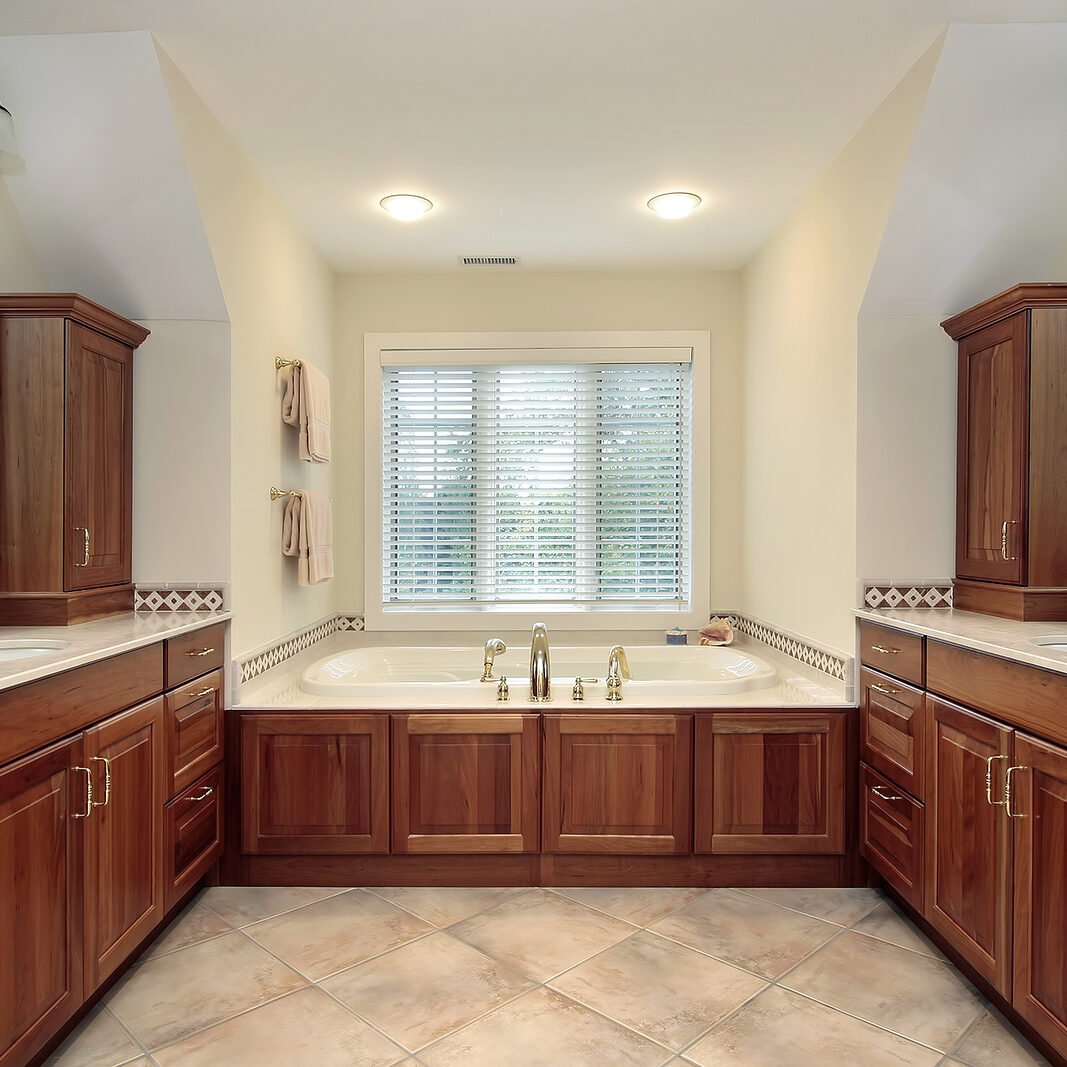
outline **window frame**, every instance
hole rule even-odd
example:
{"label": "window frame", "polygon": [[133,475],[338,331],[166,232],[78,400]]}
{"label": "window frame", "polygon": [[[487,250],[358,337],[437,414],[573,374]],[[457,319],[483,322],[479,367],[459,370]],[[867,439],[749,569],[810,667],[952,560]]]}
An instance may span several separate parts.
{"label": "window frame", "polygon": [[[369,333],[364,335],[364,613],[366,630],[379,631],[525,629],[535,620],[563,630],[648,630],[664,626],[699,627],[707,621],[710,603],[711,547],[711,503],[710,334],[705,331],[609,331],[549,332],[513,332]],[[382,600],[382,367],[402,362],[433,366],[549,362],[616,363],[649,361],[649,350],[657,350],[657,358],[668,362],[673,354],[692,365],[692,519],[689,567],[691,578],[689,609],[658,605],[640,608],[605,605],[528,604],[474,605],[465,608],[386,604]]]}

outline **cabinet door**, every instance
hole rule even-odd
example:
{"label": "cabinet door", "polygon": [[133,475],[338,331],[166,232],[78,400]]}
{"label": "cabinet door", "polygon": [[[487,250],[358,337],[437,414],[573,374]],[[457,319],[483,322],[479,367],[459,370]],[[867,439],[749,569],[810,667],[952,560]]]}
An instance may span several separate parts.
{"label": "cabinet door", "polygon": [[81,836],[73,816],[86,810],[86,775],[73,769],[81,763],[81,738],[62,742],[0,770],[0,1014],[0,1064],[22,1065],[83,1002],[81,888]]}
{"label": "cabinet door", "polygon": [[1016,733],[1011,812],[1013,818],[1015,870],[1014,914],[1015,918],[1013,1004],[1020,1014],[1057,1048],[1067,1054],[1067,749]]}
{"label": "cabinet door", "polygon": [[392,785],[393,847],[394,852],[529,852],[538,850],[540,716],[536,714],[420,714],[393,716]]}
{"label": "cabinet door", "polygon": [[1005,773],[1012,750],[1012,731],[993,720],[928,696],[932,730],[927,795],[926,919],[998,990],[1010,997],[1011,925],[1011,829],[1004,803]]}
{"label": "cabinet door", "polygon": [[924,835],[925,807],[866,764],[860,763],[860,853],[905,900],[921,912],[923,908],[924,880]]}
{"label": "cabinet door", "polygon": [[1028,432],[1029,313],[1025,311],[961,339],[959,349],[956,576],[1025,585],[1026,581]]}
{"label": "cabinet door", "polygon": [[544,715],[543,851],[559,853],[619,853],[665,854],[689,852],[691,779],[690,766],[692,716],[654,713],[629,715]]}
{"label": "cabinet door", "polygon": [[85,964],[87,988],[95,988],[121,963],[164,916],[163,839],[163,809],[165,790],[163,698],[159,698],[112,717],[85,732],[85,758],[93,776],[93,809],[85,822]]}
{"label": "cabinet door", "polygon": [[926,765],[926,715],[923,692],[863,667],[860,671],[860,758],[918,799],[923,800]]}
{"label": "cabinet door", "polygon": [[780,712],[719,714],[698,719],[695,767],[696,787],[695,852],[785,854],[844,852],[845,728],[843,713]]}
{"label": "cabinet door", "polygon": [[65,514],[65,587],[69,591],[130,582],[132,557],[132,349],[92,330],[67,321],[65,461],[66,479]]}
{"label": "cabinet door", "polygon": [[242,716],[242,846],[245,853],[383,853],[389,850],[388,793],[389,779],[388,745],[389,719],[384,715],[308,713],[287,715],[255,714]]}

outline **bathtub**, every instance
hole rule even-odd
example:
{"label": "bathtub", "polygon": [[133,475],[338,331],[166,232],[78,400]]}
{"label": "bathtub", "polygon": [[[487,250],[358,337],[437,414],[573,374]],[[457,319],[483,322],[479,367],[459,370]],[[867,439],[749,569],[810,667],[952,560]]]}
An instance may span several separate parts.
{"label": "bathtub", "polygon": [[[394,646],[357,648],[338,652],[315,661],[303,673],[299,686],[307,694],[329,698],[405,700],[413,708],[422,703],[475,707],[496,702],[496,684],[481,683],[483,648]],[[624,681],[622,695],[649,705],[662,698],[679,699],[726,695],[773,687],[779,682],[775,668],[754,654],[729,647],[632,645],[624,646],[633,679]],[[551,703],[570,703],[574,678],[596,679],[584,682],[588,698],[603,697],[609,647],[561,646],[550,649],[552,693]],[[529,702],[529,647],[516,646],[495,658],[495,677],[507,676],[513,702]]]}

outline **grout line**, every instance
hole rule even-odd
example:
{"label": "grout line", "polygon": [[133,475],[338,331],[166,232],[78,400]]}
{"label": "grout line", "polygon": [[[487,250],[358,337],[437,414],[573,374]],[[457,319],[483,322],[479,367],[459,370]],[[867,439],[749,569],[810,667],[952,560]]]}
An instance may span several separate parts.
{"label": "grout line", "polygon": [[242,925],[235,925],[221,913],[198,897],[196,901],[223,920],[229,923],[236,930],[266,922],[272,919],[295,912],[333,898],[358,887],[269,887],[251,886],[229,887],[219,886],[210,888],[238,888],[247,890],[252,889],[297,888],[319,888],[335,890],[327,895],[316,900],[284,909],[278,912]]}
{"label": "grout line", "polygon": [[[99,1006],[109,1015],[130,1038],[145,1057],[149,1055],[147,1048],[132,1032],[114,1012],[112,1012],[108,1004],[102,1001]],[[137,1058],[135,1055],[122,1063],[128,1063]]]}
{"label": "grout line", "polygon": [[[954,1054],[969,1035],[987,1015],[988,1009],[984,1006],[976,1019],[962,1032],[954,1043],[945,1054],[945,1059],[955,1058]],[[967,1062],[961,1059],[960,1062]]]}
{"label": "grout line", "polygon": [[[569,889],[594,888],[577,886],[565,886],[561,887],[541,887],[572,903],[576,903],[606,916],[626,922],[646,930],[654,923],[666,918],[685,907],[701,899],[701,895],[676,906],[644,923],[638,923],[579,899],[568,895],[564,890]],[[718,887],[604,887],[608,888],[625,888],[646,889],[669,888],[691,888],[703,890],[702,897],[714,892]]]}
{"label": "grout line", "polygon": [[[732,891],[741,893],[756,900],[771,904],[807,918],[813,919],[846,929],[850,929],[865,918],[878,907],[884,898],[881,894],[877,900],[868,911],[849,923],[838,922],[820,915],[814,915],[799,908],[760,896],[755,890],[763,888],[768,889],[780,887],[754,887],[731,887]],[[867,887],[825,887],[823,888],[864,889]],[[799,889],[804,887],[795,887]]]}

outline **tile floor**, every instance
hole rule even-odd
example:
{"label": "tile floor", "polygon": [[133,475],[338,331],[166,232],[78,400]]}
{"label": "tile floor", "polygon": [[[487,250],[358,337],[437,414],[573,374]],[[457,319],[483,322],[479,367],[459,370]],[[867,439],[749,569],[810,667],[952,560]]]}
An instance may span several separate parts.
{"label": "tile floor", "polygon": [[396,888],[389,889],[221,888],[207,889],[182,913],[48,1062],[63,1067],[293,1065],[383,1067],[557,1067],[688,1064],[745,1067],[851,1064],[873,1067],[1022,1067],[1045,1062],[878,892],[864,889],[803,890]]}

